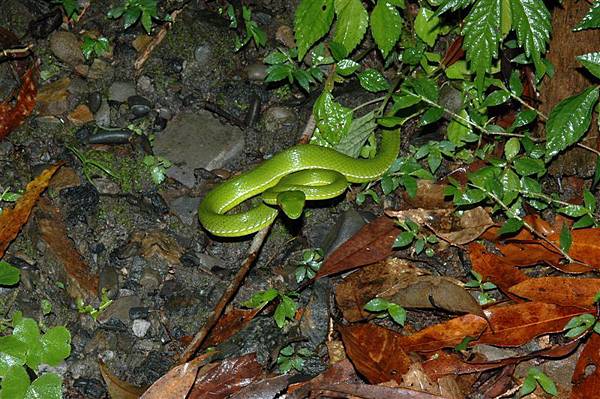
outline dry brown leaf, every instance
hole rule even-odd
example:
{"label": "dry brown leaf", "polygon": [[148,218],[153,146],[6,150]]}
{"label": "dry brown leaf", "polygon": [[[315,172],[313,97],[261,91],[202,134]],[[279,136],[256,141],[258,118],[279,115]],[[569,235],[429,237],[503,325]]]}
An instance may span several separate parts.
{"label": "dry brown leaf", "polygon": [[216,325],[212,329],[202,346],[204,348],[218,345],[244,328],[262,309],[259,307],[254,309],[243,309],[233,308],[220,318]]}
{"label": "dry brown leaf", "polygon": [[438,308],[453,312],[476,314],[485,317],[476,300],[455,280],[441,276],[431,276],[427,271],[414,267],[404,260],[396,259],[389,259],[383,262],[368,266],[352,274],[336,287],[336,300],[346,319],[350,321],[355,321],[363,319],[373,314],[363,310],[364,305],[373,298],[378,297],[408,308]]}
{"label": "dry brown leaf", "polygon": [[23,123],[24,120],[30,115],[34,108],[36,103],[38,69],[36,65],[32,65],[21,78],[21,85],[16,96],[16,99],[13,106],[12,97],[0,103],[0,140],[7,136],[10,132]]}
{"label": "dry brown leaf", "polygon": [[320,385],[327,384],[349,383],[358,382],[359,379],[350,361],[346,357],[345,359],[333,364],[324,372],[308,381],[289,385],[286,399],[302,399],[308,397],[311,391],[318,390]]}
{"label": "dry brown leaf", "polygon": [[104,380],[111,399],[136,399],[141,397],[145,389],[138,387],[120,379],[113,374],[109,370],[103,362],[99,359],[99,365],[101,374]]}
{"label": "dry brown leaf", "polygon": [[415,197],[410,197],[404,189],[402,192],[403,200],[409,207],[414,208],[418,207],[425,209],[438,209],[453,208],[453,204],[452,201],[447,200],[444,191],[447,186],[446,184],[442,184],[436,183],[430,180],[419,179],[417,182],[417,188]]}
{"label": "dry brown leaf", "polygon": [[589,339],[580,355],[573,374],[572,380],[573,386],[571,394],[571,399],[589,399],[597,396],[600,391],[600,335],[593,333]]}
{"label": "dry brown leaf", "polygon": [[42,172],[39,176],[28,184],[24,195],[16,202],[15,206],[11,209],[6,208],[0,215],[0,259],[3,256],[8,246],[17,236],[22,227],[28,220],[32,209],[41,195],[47,187],[51,179],[54,174],[63,163],[59,163],[50,167]]}
{"label": "dry brown leaf", "polygon": [[481,275],[484,281],[489,281],[495,284],[501,290],[506,293],[510,287],[523,281],[527,280],[527,276],[512,264],[508,262],[503,258],[493,254],[488,253],[485,247],[478,243],[471,243],[468,248],[472,269]]}
{"label": "dry brown leaf", "polygon": [[184,252],[184,251],[175,239],[159,229],[154,231],[137,231],[132,234],[130,241],[133,244],[140,244],[140,255],[147,259],[157,256],[163,259],[170,265],[180,265],[180,259]]}
{"label": "dry brown leaf", "polygon": [[402,348],[401,335],[393,331],[371,324],[359,324],[348,326],[338,326],[348,356],[352,361],[357,370],[371,383],[375,384],[393,380],[401,384],[403,374],[407,372],[411,361]]}
{"label": "dry brown leaf", "polygon": [[49,252],[58,260],[63,267],[67,278],[67,290],[72,298],[83,298],[87,300],[91,300],[97,296],[98,276],[91,271],[89,267],[75,247],[74,243],[67,236],[66,229],[61,212],[46,199],[41,199],[38,211],[36,211],[36,219],[42,240],[47,244]]}
{"label": "dry brown leaf", "polygon": [[550,277],[541,277],[528,279],[510,287],[509,291],[514,294],[533,301],[540,301],[565,306],[576,306],[589,307],[593,305],[595,296],[600,290],[600,279],[586,278]]}
{"label": "dry brown leaf", "polygon": [[37,96],[38,110],[41,115],[53,115],[62,113],[68,105],[68,89],[71,83],[70,77],[64,77],[41,87]]}
{"label": "dry brown leaf", "polygon": [[383,260],[393,253],[392,245],[400,231],[393,220],[385,216],[381,216],[363,227],[351,238],[335,250],[325,261],[317,273],[315,279],[349,270],[358,267],[374,263]]}
{"label": "dry brown leaf", "polygon": [[205,368],[199,372],[192,389],[189,394],[188,399],[214,399],[228,397],[262,377],[263,373],[261,365],[257,362],[255,353],[251,353],[237,358],[229,358]]}

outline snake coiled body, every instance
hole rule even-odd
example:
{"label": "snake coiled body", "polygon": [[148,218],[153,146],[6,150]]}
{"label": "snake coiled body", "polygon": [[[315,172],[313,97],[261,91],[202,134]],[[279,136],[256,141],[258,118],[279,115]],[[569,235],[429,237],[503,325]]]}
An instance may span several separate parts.
{"label": "snake coiled body", "polygon": [[[205,196],[199,207],[199,219],[204,228],[214,235],[228,237],[244,236],[258,231],[272,223],[278,214],[278,209],[263,203],[247,211],[231,214],[225,214],[242,202],[277,186],[283,177],[305,170],[313,170],[313,176],[321,170],[334,171],[344,176],[348,183],[363,183],[376,180],[384,174],[398,155],[400,140],[399,131],[383,131],[379,151],[373,159],[356,159],[340,153],[333,149],[309,144],[297,145],[275,155],[258,166],[217,186]],[[342,193],[337,189],[331,189],[326,186],[322,189],[317,188],[306,194],[306,200],[332,198]]]}

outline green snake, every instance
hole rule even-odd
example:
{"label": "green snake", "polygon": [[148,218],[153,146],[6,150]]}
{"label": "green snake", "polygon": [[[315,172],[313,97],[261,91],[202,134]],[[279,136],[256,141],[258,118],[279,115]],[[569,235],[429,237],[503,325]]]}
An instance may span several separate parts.
{"label": "green snake", "polygon": [[[310,144],[297,145],[278,153],[255,168],[228,180],[212,189],[204,198],[199,207],[199,219],[204,228],[215,236],[232,237],[245,236],[258,231],[271,224],[277,216],[279,210],[269,205],[279,204],[283,207],[285,194],[300,192],[305,200],[314,200],[334,198],[345,191],[349,183],[363,183],[376,180],[384,174],[398,155],[400,144],[400,131],[383,131],[379,150],[375,157],[370,159],[356,159],[338,152],[333,149]],[[263,202],[247,211],[231,214],[225,214],[244,201],[261,193]]]}

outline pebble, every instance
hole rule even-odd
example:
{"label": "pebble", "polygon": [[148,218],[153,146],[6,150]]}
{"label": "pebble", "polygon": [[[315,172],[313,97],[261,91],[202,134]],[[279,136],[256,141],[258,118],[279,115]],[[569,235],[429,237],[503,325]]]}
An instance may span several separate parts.
{"label": "pebble", "polygon": [[114,77],[114,70],[111,65],[107,62],[99,58],[95,58],[87,73],[87,78],[93,80],[98,80],[102,79],[106,81],[111,81]]}
{"label": "pebble", "polygon": [[139,282],[141,286],[150,291],[154,291],[159,287],[161,279],[159,273],[153,269],[145,268],[143,271]]}
{"label": "pebble", "polygon": [[96,91],[89,94],[87,100],[87,104],[91,112],[95,113],[99,110],[102,103],[102,97],[101,93]]}
{"label": "pebble", "polygon": [[267,75],[267,66],[263,64],[250,64],[246,69],[248,79],[252,81],[264,81]]}
{"label": "pebble", "polygon": [[139,94],[150,96],[155,92],[154,87],[152,83],[152,79],[145,75],[143,75],[138,79],[137,84],[137,90]]}
{"label": "pebble", "polygon": [[129,316],[131,320],[139,319],[143,319],[147,318],[149,314],[149,310],[148,307],[132,307],[129,311]]}
{"label": "pebble", "polygon": [[201,65],[201,66],[207,64],[209,60],[210,61],[212,52],[209,45],[200,45],[195,49],[194,54],[194,58],[196,62]]}
{"label": "pebble", "polygon": [[154,132],[158,132],[162,131],[167,127],[168,121],[168,120],[157,115],[153,123],[152,129]]}
{"label": "pebble", "polygon": [[167,61],[167,67],[169,72],[173,74],[178,74],[182,72],[184,68],[184,63],[183,59],[179,58],[172,58],[168,60]]}
{"label": "pebble", "polygon": [[142,117],[146,115],[151,111],[152,107],[151,102],[147,99],[141,96],[137,95],[129,96],[127,100],[129,106],[132,113],[135,117]]}
{"label": "pebble", "polygon": [[142,303],[139,297],[134,295],[129,296],[123,296],[118,298],[111,303],[98,317],[98,322],[103,324],[108,322],[111,319],[117,320],[123,323],[129,323],[129,312],[131,308],[136,307],[141,307]]}
{"label": "pebble", "polygon": [[149,329],[151,325],[152,324],[148,321],[143,319],[137,319],[133,321],[132,325],[132,329],[133,333],[136,337],[141,338],[145,336]]}
{"label": "pebble", "polygon": [[52,52],[58,59],[72,66],[82,63],[84,59],[81,49],[81,42],[74,33],[63,31],[57,31],[49,36],[49,45]]}
{"label": "pebble", "polygon": [[170,211],[180,219],[184,223],[188,225],[193,225],[197,220],[197,210],[200,203],[201,199],[200,197],[193,197],[184,196],[177,198],[170,203]]}
{"label": "pebble", "polygon": [[121,103],[126,101],[130,97],[136,95],[136,89],[134,84],[130,82],[121,81],[117,81],[112,83],[108,90],[108,100]]}
{"label": "pebble", "polygon": [[110,114],[110,107],[106,99],[103,99],[101,105],[97,112],[95,112],[94,119],[97,125],[101,127],[110,127],[111,123]]}
{"label": "pebble", "polygon": [[103,290],[106,290],[109,299],[116,299],[119,289],[119,278],[115,268],[108,266],[102,268],[99,274],[98,287],[98,294],[101,299],[101,297]]}

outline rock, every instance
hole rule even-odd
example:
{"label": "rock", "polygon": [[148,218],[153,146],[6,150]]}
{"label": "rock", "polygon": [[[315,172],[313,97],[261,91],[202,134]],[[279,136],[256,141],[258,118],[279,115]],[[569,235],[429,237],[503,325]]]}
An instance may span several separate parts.
{"label": "rock", "polygon": [[98,317],[98,322],[103,324],[107,322],[111,319],[115,319],[124,323],[128,323],[129,319],[129,312],[131,308],[136,307],[141,307],[142,303],[139,297],[134,295],[121,297],[113,301]]}
{"label": "rock", "polygon": [[91,112],[96,113],[99,109],[102,103],[102,96],[100,92],[96,91],[89,94],[87,100],[87,104]]}
{"label": "rock", "polygon": [[258,81],[264,81],[267,75],[267,66],[263,64],[251,64],[246,68],[247,76],[249,80]]}
{"label": "rock", "polygon": [[159,273],[152,269],[146,267],[143,271],[139,282],[141,286],[150,291],[154,291],[159,287],[161,280]]}
{"label": "rock", "polygon": [[52,34],[49,39],[49,45],[52,52],[58,59],[72,66],[82,63],[84,60],[83,54],[81,50],[81,42],[75,34],[63,31],[57,31]]}
{"label": "rock", "polygon": [[97,125],[101,127],[110,127],[111,123],[110,116],[110,107],[106,99],[104,99],[101,104],[98,110],[94,115],[94,119]]}
{"label": "rock", "polygon": [[79,378],[74,381],[73,386],[77,391],[84,395],[82,397],[93,399],[101,399],[106,397],[107,393],[104,383],[97,379],[89,378]]}
{"label": "rock", "polygon": [[242,131],[238,128],[223,124],[208,112],[202,111],[197,113],[186,113],[178,115],[171,121],[165,130],[157,135],[154,144],[154,150],[155,154],[169,159],[175,165],[167,170],[167,175],[177,180],[188,187],[193,187],[195,183],[194,170],[198,168],[210,169],[221,168],[230,160],[242,152],[244,145],[244,137]]}
{"label": "rock", "polygon": [[297,119],[297,115],[294,111],[289,108],[283,107],[275,106],[267,109],[262,119],[264,122],[265,128],[269,131],[277,131],[282,129],[286,125],[291,125],[295,123]]}
{"label": "rock", "polygon": [[114,77],[114,71],[110,64],[103,60],[96,57],[93,62],[87,73],[87,78],[94,80],[102,80],[111,81]]}
{"label": "rock", "polygon": [[194,51],[194,58],[197,63],[201,66],[207,64],[211,57],[211,53],[212,53],[210,46],[209,46],[205,44],[198,46]]}
{"label": "rock", "polygon": [[328,324],[330,320],[329,307],[329,300],[331,293],[331,282],[327,277],[314,282],[310,298],[300,321],[300,330],[303,337],[307,337],[312,347],[315,348],[326,340],[328,333]]}
{"label": "rock", "polygon": [[197,210],[200,203],[201,197],[190,197],[184,196],[175,199],[169,204],[171,212],[177,216],[184,223],[188,225],[192,225],[196,222],[197,214]]}
{"label": "rock", "polygon": [[150,101],[143,97],[138,95],[133,95],[135,96],[130,96],[127,100],[129,106],[132,113],[135,117],[142,117],[149,113],[152,109],[152,105]]}
{"label": "rock", "polygon": [[99,274],[98,287],[98,295],[101,297],[104,290],[105,290],[109,299],[115,299],[119,291],[119,278],[116,270],[113,267],[107,266],[102,268]]}
{"label": "rock", "polygon": [[79,126],[83,125],[94,120],[94,116],[86,104],[80,104],[72,111],[66,116],[74,125]]}
{"label": "rock", "polygon": [[112,83],[108,90],[108,100],[121,103],[126,101],[130,97],[136,95],[136,89],[134,84],[130,82],[118,81]]}
{"label": "rock", "polygon": [[144,319],[148,317],[149,313],[149,309],[146,307],[134,307],[129,310],[129,315],[130,319],[134,320],[137,319]]}
{"label": "rock", "polygon": [[132,329],[133,333],[136,337],[141,338],[145,336],[151,325],[152,324],[148,321],[143,319],[137,319],[133,321],[132,325]]}
{"label": "rock", "polygon": [[151,96],[155,91],[151,78],[145,75],[143,75],[138,79],[137,84],[137,89],[138,93],[143,94],[141,95]]}
{"label": "rock", "polygon": [[182,72],[184,68],[184,60],[178,57],[176,57],[168,60],[167,61],[167,70],[172,74],[178,74]]}

